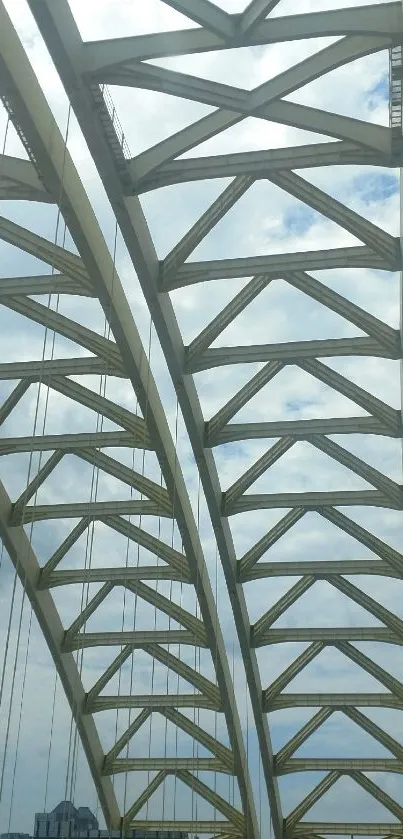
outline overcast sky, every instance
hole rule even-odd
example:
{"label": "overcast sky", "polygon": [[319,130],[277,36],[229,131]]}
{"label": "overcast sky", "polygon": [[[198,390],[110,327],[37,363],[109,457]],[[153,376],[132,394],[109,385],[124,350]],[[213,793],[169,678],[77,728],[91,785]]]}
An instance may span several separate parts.
{"label": "overcast sky", "polygon": [[[34,811],[51,808],[66,795],[97,810],[97,800],[81,750],[77,758],[77,776],[71,786],[66,769],[70,714],[58,681],[53,725],[54,668],[36,623],[32,622],[19,738],[19,718],[30,617],[25,603],[14,687],[12,725],[6,733],[22,593],[17,587],[12,620],[0,730],[0,767],[5,742],[7,746],[0,830],[32,830]],[[190,261],[335,248],[360,244],[354,237],[268,181],[257,181],[189,257]],[[223,333],[212,346],[233,346],[363,335],[357,328],[281,280],[273,281]],[[291,101],[388,126],[388,56],[386,50],[336,70],[288,97]],[[157,60],[155,64],[250,90],[331,43],[331,38]],[[366,415],[364,411],[305,372],[287,366],[233,419],[234,423]],[[302,176],[395,237],[399,231],[399,172],[366,166],[305,169]],[[149,91],[112,87],[111,92],[133,157],[214,109],[208,106]],[[69,0],[83,39],[90,40],[195,26],[159,0]],[[230,181],[222,179],[166,187],[142,196],[142,205],[159,256],[162,260]],[[368,484],[308,444],[299,441],[248,490],[256,493],[366,489]],[[200,529],[213,587],[217,587],[219,611],[249,750],[257,807],[266,812],[251,714],[247,709],[245,679],[228,600],[204,500],[200,495]],[[371,552],[314,514],[309,512],[262,560],[375,558]],[[312,273],[314,277],[396,329],[399,323],[399,277],[377,270],[347,269]],[[192,157],[326,142],[330,138],[249,117],[185,155]],[[374,626],[380,622],[328,584],[318,581],[275,626]],[[384,692],[385,688],[330,646],[311,662],[286,691]],[[170,294],[186,345],[248,281],[236,279],[192,285]],[[24,0],[4,0],[64,134],[67,121],[68,101]],[[337,712],[295,756],[390,756],[382,746]],[[348,778],[342,778],[305,818],[337,820],[342,806],[344,820],[394,821],[394,817]],[[339,358],[325,362],[391,406],[399,408],[399,363],[371,358]],[[234,365],[196,374],[195,381],[206,421],[263,365]],[[115,221],[73,115],[67,144],[93,203],[108,245],[113,248]],[[66,456],[39,493],[38,503],[88,499],[92,469],[75,458]],[[42,357],[44,331],[4,308],[1,315],[3,361]],[[396,481],[401,481],[401,448],[399,440],[352,436],[336,441]],[[227,444],[213,451],[224,491],[276,441],[275,440]],[[239,558],[285,513],[281,509],[242,513],[229,520]],[[50,393],[45,433],[93,429],[94,418],[58,394]],[[134,270],[119,234],[116,263],[144,343],[148,346],[149,316]],[[52,206],[7,202],[1,214],[54,241],[57,210]],[[344,512],[397,549],[402,550],[401,513],[351,507]],[[246,583],[245,590],[252,624],[297,581],[291,577]],[[290,644],[258,650],[263,686],[268,686],[308,645]],[[173,435],[175,431],[176,401],[157,338],[152,329],[151,362]],[[17,498],[39,462],[24,455],[2,457],[2,477],[12,498]],[[360,588],[402,617],[403,583],[386,578],[359,578]],[[93,565],[121,565],[125,539],[99,526],[93,546]],[[285,815],[318,783],[323,773],[301,773],[279,779]],[[294,708],[269,715],[276,752],[313,713]],[[49,272],[42,263],[1,242],[3,277]],[[32,434],[37,394],[32,387],[1,431],[4,436]],[[33,542],[42,565],[72,526],[58,521],[34,527]],[[62,297],[59,310],[103,333],[104,316],[96,302]],[[182,418],[178,420],[178,454],[196,515],[198,504],[198,478]],[[164,692],[164,671],[156,668],[153,686],[148,657],[135,656],[134,693]],[[120,628],[123,595],[119,590],[105,601],[101,618],[94,614],[86,629]],[[403,649],[372,643],[369,655],[394,676],[402,679]],[[5,557],[0,572],[0,630],[6,639],[14,575]],[[85,686],[93,684],[117,651],[96,649],[84,656],[83,678]],[[55,589],[55,600],[67,628],[79,611],[81,588]],[[401,712],[365,709],[365,713],[403,743],[403,724]],[[97,718],[102,744],[109,749],[116,729],[123,730],[128,716],[106,711]],[[403,786],[398,775],[383,773],[370,777],[403,805]],[[176,749],[175,734],[153,718],[151,754],[161,754],[161,737]],[[110,477],[100,479],[98,499],[129,497],[129,490]],[[124,382],[108,381],[108,396],[136,410],[135,398]],[[338,8],[338,2],[299,0],[298,12]],[[145,629],[154,619],[154,610],[139,603],[135,626]],[[84,537],[64,561],[66,568],[82,563],[86,548]],[[55,357],[82,353],[67,340],[56,338]],[[5,153],[26,156],[11,128]],[[160,475],[155,456],[147,455],[144,472],[159,482]],[[216,4],[230,12],[242,12],[246,0],[221,0]],[[156,819],[178,794],[169,787],[168,797],[155,800]],[[148,753],[148,729],[133,745],[132,755]],[[226,735],[222,721],[203,713],[201,723]],[[292,0],[281,0],[272,15],[295,14]],[[193,590],[186,586],[184,606],[195,613]],[[130,778],[131,792],[144,788],[146,777]],[[112,455],[131,465],[132,453],[114,449]],[[191,745],[183,734],[179,753],[191,755]],[[211,676],[211,660],[203,653],[201,670]],[[0,405],[13,383],[0,382]],[[161,537],[170,540],[170,523],[162,521]],[[218,789],[228,793],[228,779],[219,777]],[[127,626],[133,618],[133,605],[125,605]],[[0,144],[5,133],[5,114],[0,114]],[[130,675],[126,668],[120,689],[128,689]],[[135,452],[135,469],[142,470],[141,452]],[[119,798],[124,797],[123,779],[116,781]],[[37,426],[44,422],[42,397]],[[67,233],[64,246],[75,250]],[[192,806],[188,796],[180,806]],[[368,645],[355,645],[368,654]],[[344,7],[361,4],[345,0]]]}

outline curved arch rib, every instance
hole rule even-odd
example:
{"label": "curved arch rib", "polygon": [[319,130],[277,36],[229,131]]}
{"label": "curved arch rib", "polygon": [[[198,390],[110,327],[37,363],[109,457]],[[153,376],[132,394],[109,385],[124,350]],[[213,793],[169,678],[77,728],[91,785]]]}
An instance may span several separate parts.
{"label": "curved arch rib", "polygon": [[[264,576],[273,574],[272,564],[256,564],[262,555],[310,509],[374,552],[384,563],[385,573],[402,577],[403,557],[334,507],[338,504],[378,505],[402,511],[402,488],[339,446],[330,455],[378,489],[367,493],[303,493],[279,495],[243,495],[244,491],[297,440],[307,440],[330,454],[331,442],[325,434],[346,433],[402,437],[401,414],[317,359],[320,354],[360,355],[364,347],[369,356],[399,359],[402,355],[400,335],[381,322],[370,321],[370,315],[319,283],[304,271],[350,267],[398,271],[402,265],[398,242],[289,170],[309,159],[310,147],[285,150],[228,156],[227,161],[234,179],[160,266],[137,195],[143,191],[184,180],[224,176],[221,158],[179,158],[184,154],[250,115],[332,137],[354,154],[345,161],[377,165],[400,165],[402,149],[391,129],[286,101],[282,97],[345,63],[401,42],[403,19],[400,3],[375,6],[259,21],[236,40],[236,46],[318,36],[326,22],[333,28],[325,30],[345,37],[251,92],[144,64],[143,59],[234,47],[234,40],[204,28],[193,31],[84,44],[65,1],[56,9],[50,0],[28,0],[67,90],[107,191],[138,274],[177,392],[199,469],[226,577],[247,673],[276,837],[323,833],[393,833],[392,825],[311,823],[300,820],[343,772],[360,783],[364,763],[343,762],[315,789],[287,819],[283,820],[277,784],[279,765],[273,754],[266,712],[284,707],[324,707],[314,718],[315,723],[298,733],[301,742],[316,731],[335,707],[349,716],[351,706],[374,705],[401,709],[401,685],[347,642],[358,638],[342,629],[331,632],[302,630],[292,640],[313,640],[311,646],[264,692],[253,645],[274,643],[279,640],[271,626],[317,579],[325,579],[392,629],[381,637],[400,644],[396,617],[387,614],[341,576],[329,574],[326,562],[316,569],[297,567],[293,571],[302,579],[250,630],[245,598],[240,580],[252,579],[253,569]],[[354,235],[361,245],[333,250],[187,263],[186,258],[256,179],[268,178]],[[281,277],[364,330],[367,338],[254,347],[209,349],[212,342],[269,282]],[[213,112],[126,163],[123,175],[108,139],[107,114],[96,124],[92,118],[93,101],[98,99],[98,84],[109,79],[112,83],[155,90],[217,106]],[[285,366],[292,364],[309,373],[364,409],[370,416],[344,419],[227,425],[228,420]],[[217,469],[209,446],[232,439],[265,438],[282,438],[230,490],[239,500],[234,512],[268,507],[293,509],[237,563],[227,513],[232,511],[221,491]],[[329,643],[391,689],[389,693],[294,694],[281,691]],[[183,344],[168,291],[193,283],[250,276],[258,274],[186,349]],[[214,365],[230,363],[269,362],[206,426],[191,373]],[[317,146],[317,166],[343,162],[333,157],[335,143]],[[378,23],[370,36],[363,22],[373,21],[382,16],[381,37]],[[368,573],[365,562],[351,570],[355,574]],[[287,761],[288,771],[310,768]],[[280,174],[279,160],[289,160]],[[349,572],[348,566],[340,566],[340,574]],[[245,11],[243,22],[253,13]]]}
{"label": "curved arch rib", "polygon": [[[53,390],[118,425],[122,431],[18,438],[3,439],[2,454],[43,449],[54,452],[14,504],[2,486],[0,500],[2,538],[27,591],[70,702],[108,826],[115,829],[137,827],[136,814],[168,774],[175,774],[223,816],[226,820],[189,822],[187,830],[257,836],[258,831],[240,724],[225,650],[195,522],[163,408],[127,301],[93,211],[69,153],[4,6],[0,2],[0,95],[32,161],[11,162],[6,172],[25,183],[31,199],[57,203],[62,194],[61,209],[79,255],[74,254],[5,219],[0,222],[0,237],[43,261],[61,273],[0,281],[4,306],[74,342],[93,354],[86,358],[1,364],[0,378],[21,380],[0,408],[0,422],[7,420],[31,385],[42,381]],[[65,454],[75,455],[140,493],[140,501],[93,502],[88,504],[28,505]],[[116,569],[59,571],[58,564],[95,519],[163,560],[166,565]],[[179,761],[158,759],[131,761],[121,770],[118,757],[134,733],[154,709],[212,752],[214,758]],[[122,585],[184,628],[177,630],[87,633],[86,622],[116,585]],[[146,652],[190,684],[195,692],[187,694],[103,697],[102,691],[136,647]],[[28,294],[76,294],[98,298],[108,320],[116,343],[36,302]],[[39,518],[79,518],[76,525],[41,569],[21,524]],[[66,632],[63,628],[49,590],[55,586],[92,581],[105,583]],[[106,708],[139,707],[145,709],[107,756],[103,753],[92,713]],[[86,695],[71,651],[99,644],[118,646],[122,651]],[[130,382],[145,420],[69,376],[111,374]],[[126,813],[120,812],[110,777],[115,772],[150,768],[161,768],[161,772]],[[101,451],[113,445],[155,451],[167,489]],[[206,769],[237,775],[243,812],[239,812],[189,771]],[[206,708],[225,713],[230,743],[229,749],[179,712],[179,707]],[[201,616],[196,618],[142,580],[175,580],[195,586]],[[170,652],[170,643],[210,649],[217,682],[212,682]],[[141,515],[175,518],[183,545],[183,554],[151,534],[141,524]],[[13,185],[9,191],[5,184],[5,198],[19,198]],[[140,514],[139,528],[124,516]],[[166,829],[163,820],[156,829]]]}

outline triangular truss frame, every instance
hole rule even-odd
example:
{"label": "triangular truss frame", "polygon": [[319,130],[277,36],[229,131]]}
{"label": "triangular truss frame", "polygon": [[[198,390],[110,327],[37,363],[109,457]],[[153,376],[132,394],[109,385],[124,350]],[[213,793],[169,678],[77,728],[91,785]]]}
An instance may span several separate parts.
{"label": "triangular truss frame", "polygon": [[[51,269],[47,275],[0,278],[0,301],[3,307],[75,344],[78,352],[71,357],[0,363],[0,379],[17,382],[0,408],[0,425],[10,419],[29,389],[41,384],[98,416],[97,432],[2,436],[0,454],[45,452],[43,464],[14,502],[0,482],[0,533],[9,555],[24,586],[54,660],[78,730],[108,827],[126,834],[142,825],[136,816],[161,783],[173,774],[219,814],[216,820],[193,819],[186,822],[156,821],[153,829],[258,836],[258,830],[243,741],[229,667],[199,537],[176,452],[151,370],[113,261],[75,167],[27,57],[2,3],[0,3],[0,96],[30,159],[0,155],[2,199],[53,203],[61,212],[79,254],[53,243],[4,217],[0,218],[0,239],[41,260]],[[128,501],[98,501],[38,504],[35,496],[65,456],[73,456],[129,487],[136,497]],[[157,558],[158,564],[101,568],[91,567],[62,568],[64,558],[97,521]],[[87,622],[96,612],[101,618],[103,602],[119,585],[180,628],[87,632]],[[137,648],[190,686],[189,692],[163,693],[112,695],[104,690]],[[140,756],[132,759],[124,755],[133,736],[152,714],[157,714],[194,740],[193,758]],[[111,337],[104,336],[32,298],[38,296],[68,295],[99,300],[109,324]],[[41,568],[24,526],[40,521],[78,520]],[[51,592],[57,586],[102,584],[66,630],[63,626]],[[83,650],[96,646],[116,646],[120,651],[87,693],[84,689],[77,660]],[[104,709],[141,709],[108,753],[103,750],[95,716]],[[134,392],[142,417],[85,385],[86,375],[121,377]],[[137,800],[121,813],[112,779],[118,772],[158,772]],[[117,447],[154,452],[161,468],[161,484],[101,451]],[[186,716],[186,709],[207,709],[226,718],[229,747]],[[159,581],[176,581],[195,588],[198,604],[196,615],[153,587]],[[175,520],[182,540],[182,552],[146,530],[141,516]],[[214,674],[212,681],[171,651],[170,645],[195,648],[210,650]],[[218,794],[212,783],[216,772],[235,777],[239,787],[241,811]],[[198,744],[210,751],[211,757],[199,757]],[[207,770],[210,783],[203,783],[197,775]],[[112,422],[118,430],[104,430],[104,422]],[[139,526],[130,521],[131,516],[139,517]]]}
{"label": "triangular truss frame", "polygon": [[[403,709],[403,685],[356,648],[352,642],[363,639],[402,644],[402,622],[344,577],[348,575],[375,573],[402,579],[403,556],[339,510],[339,506],[377,506],[402,511],[402,487],[326,436],[347,433],[402,437],[401,413],[329,367],[322,358],[360,356],[399,360],[402,356],[400,333],[327,287],[310,274],[321,269],[366,268],[395,272],[402,268],[399,241],[308,182],[296,169],[348,164],[396,167],[402,163],[401,119],[396,121],[396,94],[391,128],[289,102],[285,97],[339,67],[382,50],[390,50],[396,79],[403,32],[402,3],[365,4],[361,7],[270,18],[277,0],[252,0],[242,14],[230,15],[209,0],[162,0],[199,27],[172,32],[83,43],[66,0],[29,0],[29,4],[63,81],[115,212],[142,286],[176,388],[201,477],[230,593],[247,675],[276,836],[360,835],[399,836],[403,831],[401,808],[366,777],[365,772],[377,771],[377,761],[299,761],[291,755],[338,708],[394,753],[387,770],[402,772],[401,748],[357,708],[364,704]],[[360,244],[334,249],[195,262],[187,261],[194,249],[257,180],[267,179],[355,236]],[[211,344],[265,287],[280,278],[361,329],[363,337],[232,347],[211,348]],[[331,36],[338,40],[251,91],[151,65],[148,59]],[[284,366],[296,365],[361,408],[358,417],[272,423],[235,423],[229,422]],[[127,152],[124,137],[106,94],[107,83],[167,93],[214,107],[212,112],[132,159]],[[232,176],[233,180],[162,262],[158,260],[139,200],[140,194],[166,185]],[[305,440],[365,480],[372,488],[360,491],[266,494],[250,495],[245,491],[298,440]],[[269,563],[259,559],[308,511],[312,509],[377,555],[377,561]],[[383,626],[372,630],[272,630],[272,624],[318,579],[323,579],[375,616]],[[201,157],[188,155],[192,148],[250,116],[331,137],[330,142],[257,152]],[[283,688],[329,643],[386,686],[387,694],[283,694]],[[252,277],[244,289],[185,348],[168,292],[198,283]],[[310,823],[302,818],[342,774],[347,774],[395,815],[399,823]],[[191,374],[225,365],[263,361],[265,366],[211,419],[204,418]],[[229,441],[280,438],[234,485],[223,494],[210,448]],[[271,508],[289,510],[280,521],[237,562],[227,517],[238,512]],[[284,574],[302,578],[250,629],[242,584],[248,580]],[[255,647],[287,640],[304,640],[311,646],[265,691],[261,684]],[[273,754],[266,712],[277,707],[319,707],[319,711],[277,755]],[[331,770],[294,811],[283,820],[277,775],[303,769]]]}

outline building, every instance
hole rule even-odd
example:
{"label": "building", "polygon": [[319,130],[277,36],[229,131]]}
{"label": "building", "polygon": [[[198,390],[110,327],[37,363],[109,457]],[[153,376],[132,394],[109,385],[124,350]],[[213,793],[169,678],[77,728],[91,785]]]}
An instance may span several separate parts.
{"label": "building", "polygon": [[88,807],[75,807],[71,801],[62,801],[49,813],[35,813],[34,837],[42,838],[49,837],[52,839],[59,839],[59,837],[76,837],[80,834],[87,834],[91,831],[99,832],[99,824],[96,818],[92,812]]}
{"label": "building", "polygon": [[[49,813],[35,813],[34,839],[121,839],[121,832],[117,830],[112,831],[100,830],[98,821],[92,812],[88,807],[75,807],[71,801],[62,801]],[[176,831],[142,831],[130,830],[125,833],[126,839],[188,839],[188,833]],[[27,834],[8,834],[0,839],[32,839]]]}
{"label": "building", "polygon": [[0,834],[0,839],[31,839],[31,837],[29,834],[18,832],[7,832],[9,833],[4,833]]}

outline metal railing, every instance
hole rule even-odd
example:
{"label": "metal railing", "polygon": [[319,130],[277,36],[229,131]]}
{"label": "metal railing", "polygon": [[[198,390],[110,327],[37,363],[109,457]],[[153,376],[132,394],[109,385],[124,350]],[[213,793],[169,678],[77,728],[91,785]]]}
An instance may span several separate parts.
{"label": "metal railing", "polygon": [[132,157],[128,143],[117,113],[116,108],[109,90],[107,86],[95,83],[90,85],[90,90],[95,103],[101,128],[111,150],[121,181],[124,185],[131,186],[132,179],[128,165],[128,162]]}
{"label": "metal railing", "polygon": [[389,121],[392,132],[392,153],[401,150],[402,144],[402,103],[403,81],[403,49],[402,44],[398,44],[389,49]]}
{"label": "metal railing", "polygon": [[116,108],[107,85],[101,85],[100,89],[102,93],[105,105],[107,109],[120,146],[124,155],[125,159],[129,160],[132,156],[124,132],[117,114]]}
{"label": "metal railing", "polygon": [[20,125],[11,100],[5,95],[0,95],[0,99],[12,123],[14,128],[26,151],[30,160],[35,167],[39,176],[37,161],[24,132]]}

